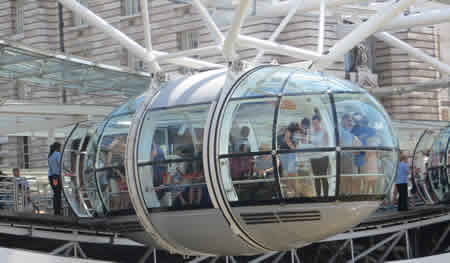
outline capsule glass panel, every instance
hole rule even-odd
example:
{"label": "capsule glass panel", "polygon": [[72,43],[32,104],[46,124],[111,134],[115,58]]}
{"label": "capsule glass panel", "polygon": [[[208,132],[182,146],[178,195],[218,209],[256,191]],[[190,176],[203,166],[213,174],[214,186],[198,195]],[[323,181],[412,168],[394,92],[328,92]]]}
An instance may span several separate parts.
{"label": "capsule glass panel", "polygon": [[62,182],[64,189],[65,194],[67,199],[74,211],[78,216],[88,216],[88,212],[85,208],[82,201],[81,196],[79,185],[80,185],[78,174],[80,167],[80,153],[82,145],[81,146],[82,142],[85,137],[87,129],[77,124],[66,143],[63,154],[62,159]]}
{"label": "capsule glass panel", "polygon": [[153,109],[146,113],[141,132],[138,150],[139,181],[146,204],[148,209],[163,208],[176,210],[183,209],[193,209],[211,206],[203,172],[203,162],[202,158],[204,126],[209,112],[210,104],[185,107],[178,107],[163,109]]}
{"label": "capsule glass panel", "polygon": [[314,152],[310,151],[308,152],[301,152],[283,153],[279,154],[279,159],[281,160],[281,164],[278,170],[280,171],[280,183],[282,194],[285,199],[296,198],[334,197],[336,189],[336,152]]}
{"label": "capsule glass panel", "polygon": [[430,163],[428,170],[428,179],[430,187],[432,190],[434,197],[433,199],[442,201],[450,198],[449,194],[450,188],[449,178],[447,173],[448,159],[448,149],[450,137],[450,128],[446,128],[441,130],[439,134],[432,144],[431,151]]}
{"label": "capsule glass panel", "polygon": [[393,134],[393,130],[388,117],[381,105],[367,94],[350,94],[335,94],[334,96],[338,120],[339,129],[342,135],[340,135],[341,141],[341,146],[346,147],[380,147],[397,148],[399,144]]}
{"label": "capsule glass panel", "polygon": [[430,129],[426,129],[423,133],[416,145],[414,154],[413,159],[413,166],[412,173],[414,177],[414,182],[418,193],[422,200],[423,200],[427,203],[434,203],[439,200],[434,200],[432,193],[433,193],[428,175],[431,170],[429,166],[430,166],[430,162],[431,148],[433,141],[436,136],[437,132]]}
{"label": "capsule glass panel", "polygon": [[284,82],[295,69],[290,68],[278,67],[265,67],[258,70],[253,73],[248,77],[242,80],[238,89],[233,93],[232,98],[246,98],[250,97],[271,96],[275,96],[280,94],[282,87]]}
{"label": "capsule glass panel", "polygon": [[221,154],[259,152],[261,147],[271,151],[272,147],[272,137],[273,123],[277,101],[277,98],[260,98],[248,100],[234,100],[230,102],[223,120],[223,124],[220,135]]}
{"label": "capsule glass panel", "polygon": [[279,112],[277,126],[277,149],[288,151],[303,150],[334,147],[336,146],[334,128],[334,120],[331,105],[328,94],[323,95],[283,96],[279,108]]}
{"label": "capsule glass panel", "polygon": [[[232,92],[231,99],[227,100],[220,119],[218,146],[220,173],[224,190],[231,205],[246,205],[244,201],[252,198],[256,201],[272,202],[286,200],[290,202],[300,202],[314,199],[325,201],[342,197],[349,201],[348,196],[359,196],[365,200],[379,199],[393,182],[398,152],[398,142],[394,135],[388,116],[380,104],[364,90],[354,84],[317,73],[294,71],[281,67],[265,67],[250,72],[240,80]],[[265,183],[272,178],[258,178],[255,174],[256,156],[264,156],[272,162],[274,174],[273,182]],[[250,195],[252,183],[259,184],[269,194],[259,195]],[[339,185],[343,183],[345,188],[339,192]]]}
{"label": "capsule glass panel", "polygon": [[130,114],[126,114],[111,118],[104,129],[99,144],[98,155],[96,165],[96,174],[100,190],[101,190],[101,197],[108,212],[114,212],[123,211],[126,213],[130,212],[131,214],[132,207],[128,192],[127,182],[125,177],[124,156],[129,127],[130,127],[132,115]]}
{"label": "capsule glass panel", "polygon": [[355,195],[383,195],[388,189],[389,183],[393,181],[396,167],[397,153],[394,151],[386,151],[366,150],[354,151],[346,150],[341,152],[341,161],[340,194],[344,196]]}
{"label": "capsule glass panel", "polygon": [[294,74],[292,74],[288,80],[286,85],[283,91],[283,94],[287,94],[310,93],[318,93],[325,92],[329,89],[329,85],[327,85],[321,73],[310,73],[306,74],[298,71]]}
{"label": "capsule glass panel", "polygon": [[63,154],[62,171],[62,177],[65,195],[72,208],[77,215],[81,217],[101,215],[104,214],[103,204],[99,196],[95,174],[95,168],[94,164],[97,150],[97,144],[99,133],[101,126],[90,122],[84,122],[78,124],[66,142]]}
{"label": "capsule glass panel", "polygon": [[246,203],[250,204],[259,201],[264,201],[277,200],[279,197],[278,184],[277,184],[274,171],[273,158],[271,154],[259,155],[235,156],[228,158],[220,158],[220,167],[223,178],[225,190],[227,197],[230,202],[234,202],[239,201],[241,204]]}

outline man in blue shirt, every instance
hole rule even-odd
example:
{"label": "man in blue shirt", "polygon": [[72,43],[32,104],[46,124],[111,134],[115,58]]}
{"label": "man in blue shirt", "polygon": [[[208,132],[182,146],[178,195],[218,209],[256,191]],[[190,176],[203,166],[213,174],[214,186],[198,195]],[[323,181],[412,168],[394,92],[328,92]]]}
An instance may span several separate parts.
{"label": "man in blue shirt", "polygon": [[[351,131],[353,135],[357,136],[363,146],[371,146],[373,145],[369,145],[369,139],[375,136],[376,132],[374,128],[369,127],[369,121],[366,117],[359,113],[355,113],[353,117],[356,120],[358,120],[357,124],[353,127],[352,131]],[[365,164],[365,152],[360,152],[360,154],[359,155],[355,157],[355,164],[358,168],[358,173],[361,173],[361,169]]]}
{"label": "man in blue shirt", "polygon": [[409,169],[407,161],[408,157],[406,155],[402,154],[400,158],[400,162],[398,166],[396,181],[396,185],[399,196],[398,207],[398,211],[407,211],[408,209],[408,181]]}
{"label": "man in blue shirt", "polygon": [[[361,183],[360,178],[353,176],[354,172],[353,170],[354,168],[353,162],[354,156],[354,152],[348,151],[344,151],[341,155],[341,164],[340,193],[345,195],[356,194],[360,194],[360,189]],[[357,147],[361,146],[361,143],[357,137],[351,133],[353,127],[353,123],[351,114],[346,113],[342,116],[339,128],[340,144],[344,147]],[[359,151],[357,154],[359,155]]]}
{"label": "man in blue shirt", "polygon": [[48,175],[50,184],[52,188],[54,194],[53,201],[54,215],[60,215],[61,211],[61,189],[60,170],[61,154],[60,152],[61,148],[61,144],[55,141],[50,147],[50,151],[48,157]]}

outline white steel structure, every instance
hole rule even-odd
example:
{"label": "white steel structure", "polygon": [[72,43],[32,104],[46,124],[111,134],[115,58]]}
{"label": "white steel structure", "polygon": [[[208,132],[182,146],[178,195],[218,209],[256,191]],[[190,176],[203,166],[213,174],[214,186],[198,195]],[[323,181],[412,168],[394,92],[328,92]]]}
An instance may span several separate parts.
{"label": "white steel structure", "polygon": [[[195,0],[191,3],[197,8],[207,26],[214,40],[214,44],[209,46],[167,54],[153,49],[151,34],[151,27],[148,9],[148,1],[139,1],[144,10],[141,14],[144,27],[145,41],[145,47],[140,45],[122,32],[111,25],[75,0],[57,0],[71,10],[89,24],[99,29],[118,42],[131,53],[146,62],[153,77],[158,73],[162,71],[161,64],[163,62],[201,70],[212,69],[216,70],[190,77],[184,80],[183,85],[170,85],[153,100],[150,91],[140,99],[136,101],[136,108],[118,112],[117,116],[112,117],[118,117],[117,122],[107,123],[111,126],[95,127],[91,124],[80,124],[80,129],[74,129],[66,143],[65,159],[68,168],[64,177],[71,177],[75,174],[87,173],[94,169],[98,172],[97,177],[91,177],[98,181],[84,181],[76,177],[70,180],[66,180],[67,195],[77,202],[72,206],[78,209],[77,214],[81,217],[94,217],[100,214],[106,203],[112,207],[123,209],[122,204],[116,206],[112,204],[119,200],[116,196],[106,196],[112,192],[105,189],[94,188],[100,179],[100,172],[107,174],[109,172],[108,168],[120,175],[122,167],[117,167],[120,169],[113,170],[113,166],[109,167],[101,166],[99,163],[92,167],[87,167],[93,163],[87,162],[88,158],[84,157],[85,152],[95,152],[100,159],[100,154],[89,148],[89,142],[95,137],[97,130],[102,128],[109,132],[108,128],[114,131],[110,133],[105,133],[101,139],[108,146],[110,142],[113,146],[124,144],[122,137],[127,137],[128,131],[126,133],[121,130],[117,132],[120,136],[113,137],[113,132],[126,126],[130,126],[131,115],[136,111],[135,123],[131,127],[130,132],[133,136],[128,137],[127,154],[127,164],[126,171],[132,174],[138,174],[138,168],[132,166],[139,162],[140,168],[158,169],[157,165],[166,161],[164,160],[153,160],[153,156],[138,160],[132,147],[138,144],[145,145],[157,145],[153,143],[147,143],[146,136],[140,136],[143,123],[148,120],[143,118],[144,114],[151,115],[150,105],[156,104],[158,110],[166,110],[166,106],[174,108],[186,104],[186,100],[178,92],[183,89],[187,90],[196,88],[192,83],[207,81],[212,81],[207,85],[202,85],[205,90],[197,89],[201,92],[192,97],[191,106],[199,106],[199,104],[211,103],[211,108],[226,105],[230,99],[221,94],[235,92],[237,86],[231,86],[237,79],[236,71],[240,71],[238,67],[240,60],[236,51],[238,47],[257,48],[259,53],[252,62],[247,63],[255,70],[242,78],[246,81],[254,73],[260,71],[264,72],[272,70],[271,67],[256,67],[260,57],[266,52],[292,57],[305,60],[306,70],[315,71],[323,71],[355,46],[373,34],[390,45],[403,49],[410,54],[418,57],[446,75],[450,71],[450,67],[416,48],[414,48],[384,31],[423,25],[432,24],[450,20],[450,14],[449,9],[441,9],[431,10],[414,15],[409,15],[405,11],[416,3],[424,1],[409,0],[391,1],[371,5],[366,8],[345,5],[360,2],[347,0],[335,1],[328,1],[324,0],[318,1],[308,0],[300,1],[290,1],[282,3],[267,5],[265,0],[262,4],[256,1],[246,0],[239,1],[236,11],[233,17],[230,28],[226,34],[222,33],[215,21],[208,11],[212,1],[205,1]],[[171,208],[171,197],[159,197],[154,189],[154,196],[147,196],[145,200],[140,194],[145,187],[140,184],[139,177],[134,175],[126,178],[132,192],[131,200],[139,218],[145,219],[143,225],[148,234],[132,238],[141,241],[146,242],[169,251],[182,254],[202,254],[206,255],[215,254],[231,255],[236,254],[251,255],[265,252],[269,252],[294,246],[302,246],[308,243],[342,230],[358,222],[348,222],[340,228],[334,229],[328,233],[319,234],[296,244],[288,242],[281,247],[277,247],[281,240],[286,240],[284,236],[275,241],[272,236],[257,236],[264,231],[246,225],[256,224],[261,222],[253,222],[255,214],[240,213],[249,211],[230,205],[230,203],[239,201],[232,191],[233,184],[215,176],[219,168],[216,156],[210,153],[218,154],[213,147],[219,144],[219,137],[212,136],[220,131],[219,123],[230,121],[229,116],[219,110],[208,112],[202,108],[202,115],[197,115],[199,110],[195,108],[190,112],[186,110],[183,115],[186,119],[195,121],[207,119],[211,131],[217,132],[212,135],[195,137],[194,144],[204,141],[204,147],[197,151],[204,154],[197,158],[205,158],[205,169],[209,172],[205,177],[203,184],[207,185],[207,190],[214,195],[208,208],[214,208],[214,214],[211,213],[211,217],[217,217],[219,221],[225,219],[224,225],[232,244],[237,244],[238,248],[231,248],[228,252],[223,245],[218,249],[202,250],[205,244],[195,244],[199,246],[188,247],[183,235],[177,236],[172,240],[174,233],[167,234],[159,231],[168,229],[159,226],[154,222],[167,226],[168,222],[173,222],[174,226],[179,225],[177,220],[169,221],[166,213],[159,217],[156,213],[150,215],[147,209],[148,203],[170,203],[167,207]],[[307,90],[303,92],[317,94],[316,99],[320,97],[330,97],[330,103],[334,104],[334,95],[339,96],[346,92],[353,101],[358,101],[358,96],[352,96],[348,94],[364,94],[360,90],[354,87],[344,85],[337,80],[320,76],[314,76],[315,73],[296,71],[282,68],[279,72],[284,78],[278,77],[268,85],[276,84],[283,88],[277,93],[273,95],[266,105],[277,105],[277,111],[296,106],[288,103],[281,103],[282,95],[289,96],[289,85],[286,85],[290,76],[294,76],[300,85],[302,79],[313,78],[325,86],[318,85],[319,88],[336,86],[334,90],[326,90],[314,91]],[[319,34],[315,51],[288,45],[281,45],[275,41],[279,34],[286,26],[291,18],[298,12],[319,12],[320,21],[318,30]],[[248,14],[253,12],[253,16],[287,15],[268,40],[260,39],[242,34],[241,30],[247,18]],[[339,13],[343,19],[347,19],[357,25],[354,29],[326,51],[324,47],[325,29],[325,21],[327,12]],[[344,201],[340,206],[319,198],[322,203],[317,209],[324,211],[333,211],[329,214],[333,214],[338,210],[344,211],[348,214],[359,213],[361,217],[365,217],[374,210],[379,203],[380,199],[369,200],[363,198],[359,207],[361,211],[356,212],[354,204],[345,199],[329,199],[333,202],[337,200]],[[272,158],[274,167],[279,166],[277,162],[279,156],[287,152],[277,152],[277,137],[273,133],[270,141],[272,146],[263,145],[257,155],[266,155]],[[208,54],[220,51],[228,64],[226,66],[188,57],[191,56]],[[420,89],[442,87],[442,81],[433,85],[423,84],[417,84],[421,87],[410,87],[406,89],[373,91],[382,95],[394,93],[399,94]],[[278,214],[274,214],[269,223],[284,223],[291,222],[289,218],[293,212],[280,210]],[[382,149],[373,147],[367,151],[393,152],[387,159],[392,159],[398,148],[395,142],[391,142]],[[220,161],[226,164],[228,158],[236,156],[228,156],[228,144],[220,142],[221,152]],[[320,221],[320,214],[315,211],[309,211],[303,216],[314,221]],[[336,110],[329,118],[334,120],[336,125],[328,127],[332,131],[338,131]],[[256,215],[261,217],[262,222],[266,223],[266,210],[261,209]],[[330,151],[336,151],[338,157],[342,150],[338,141]],[[277,178],[277,191],[281,192],[283,187],[288,184],[284,184]],[[158,82],[153,78],[149,88],[158,88]],[[353,104],[342,100],[336,102],[342,107]],[[232,99],[247,99],[245,96],[236,91],[237,96]],[[180,137],[187,128],[182,126],[177,132]],[[14,109],[8,107],[4,109],[4,113],[14,113]],[[31,108],[22,110],[28,114],[33,114],[35,111]],[[157,155],[156,147],[145,152]],[[112,165],[114,161],[112,155],[105,157]],[[70,114],[72,107],[65,107],[66,115]],[[336,195],[340,195],[338,186],[332,190]],[[181,149],[177,154],[184,155],[188,149]],[[96,195],[98,190],[103,191],[106,197]],[[386,242],[399,237],[401,233],[390,237]],[[130,118],[119,119],[119,115],[126,114]],[[85,170],[80,169],[80,163],[85,163]],[[269,195],[268,201],[274,201],[273,195]],[[261,98],[255,98],[253,103],[257,104]],[[192,133],[200,127],[192,126]],[[390,130],[386,138],[393,138]],[[340,179],[340,171],[338,171],[335,177]],[[291,151],[310,151],[303,149],[297,149]],[[323,197],[328,197],[328,183],[326,193]],[[286,190],[285,196],[289,196],[290,192]],[[386,185],[392,182],[392,178],[387,181]],[[118,147],[118,152],[126,151]],[[257,79],[262,83],[265,78]],[[211,82],[216,78],[220,79],[216,82]],[[379,193],[373,190],[370,194]],[[149,124],[150,130],[155,128]],[[118,194],[122,197],[122,189]],[[151,208],[159,209],[159,205]],[[279,82],[280,78],[287,81]],[[139,107],[146,104],[147,108]],[[162,199],[154,201],[155,197]],[[219,228],[218,234],[223,234]],[[130,209],[129,201],[126,205]],[[329,220],[332,216],[325,216]],[[156,189],[152,184],[150,188]],[[393,172],[394,165],[390,168]],[[230,136],[222,136],[227,139]],[[179,159],[173,162],[181,162]],[[339,185],[339,179],[335,185]],[[198,161],[193,159],[187,161]],[[200,215],[203,219],[207,217]],[[429,14],[436,14],[434,17]],[[167,120],[162,119],[161,123]],[[279,120],[275,119],[274,124]],[[218,89],[223,87],[223,91]],[[102,111],[97,114],[102,115]],[[353,149],[343,149],[349,151]],[[202,172],[204,168],[199,168]],[[244,202],[242,206],[247,206]],[[238,217],[238,212],[242,218]],[[212,95],[217,96],[218,100]],[[354,220],[360,219],[353,217]],[[333,85],[327,82],[335,83]],[[264,209],[273,209],[265,207]],[[320,105],[319,101],[316,105]],[[361,151],[359,149],[353,151]]]}
{"label": "white steel structure", "polygon": [[[328,66],[370,35],[377,33],[376,37],[385,41],[390,45],[403,49],[409,53],[422,59],[443,73],[449,73],[449,66],[415,48],[389,35],[385,30],[396,30],[418,26],[431,25],[450,21],[450,9],[437,3],[434,7],[412,15],[404,11],[416,4],[420,6],[429,1],[402,0],[398,1],[387,1],[383,3],[371,3],[367,8],[348,6],[350,4],[356,4],[361,1],[350,0],[332,1],[294,0],[270,4],[265,1],[240,1],[236,9],[230,30],[224,35],[208,12],[207,7],[215,5],[215,1],[205,1],[195,0],[191,3],[197,8],[215,41],[215,45],[170,54],[166,54],[152,49],[149,19],[146,1],[141,1],[144,10],[141,14],[144,22],[146,47],[141,46],[75,0],[59,0],[63,5],[79,15],[91,25],[100,29],[119,42],[133,54],[149,63],[150,71],[157,72],[161,70],[158,62],[163,61],[192,68],[223,67],[216,64],[185,57],[187,56],[207,54],[220,49],[227,61],[233,62],[239,59],[234,51],[235,46],[257,48],[261,52],[255,57],[255,64],[264,52],[268,52],[312,61],[310,68],[314,70],[323,70]],[[317,50],[307,50],[287,45],[279,45],[275,40],[294,14],[319,11],[320,23]],[[351,16],[354,21],[360,25],[328,50],[323,50],[325,15],[327,11],[341,14],[345,17]],[[287,15],[270,39],[266,40],[259,39],[241,34],[240,30],[247,16],[252,11],[256,17]],[[362,10],[360,18],[357,14]],[[430,88],[436,88],[432,84]]]}

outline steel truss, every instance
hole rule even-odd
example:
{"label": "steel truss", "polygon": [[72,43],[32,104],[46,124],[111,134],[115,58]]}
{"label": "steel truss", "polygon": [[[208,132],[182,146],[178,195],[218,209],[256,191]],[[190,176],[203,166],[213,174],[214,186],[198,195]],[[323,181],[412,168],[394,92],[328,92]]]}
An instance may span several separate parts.
{"label": "steel truss", "polygon": [[[219,263],[220,262],[231,263],[248,262],[252,263],[267,262],[290,262],[294,263],[317,262],[323,262],[324,254],[328,263],[341,262],[359,262],[363,260],[370,262],[383,262],[388,259],[407,259],[418,257],[428,256],[447,251],[450,229],[450,212],[446,211],[428,215],[406,218],[398,220],[392,219],[378,222],[362,224],[348,231],[302,248],[279,252],[273,252],[254,257],[218,257],[202,256],[198,257],[182,256],[184,262],[196,263],[201,262]],[[27,236],[31,238],[43,238],[68,242],[50,251],[49,255],[56,255],[85,258],[89,256],[81,248],[80,243],[103,244],[134,246],[144,247],[140,244],[122,237],[115,233],[98,232],[87,230],[39,226],[35,225],[13,224],[1,224],[0,229],[0,234],[23,236]],[[137,263],[166,262],[159,258],[159,254],[155,248],[147,248]],[[425,242],[420,238],[422,235],[427,237]]]}

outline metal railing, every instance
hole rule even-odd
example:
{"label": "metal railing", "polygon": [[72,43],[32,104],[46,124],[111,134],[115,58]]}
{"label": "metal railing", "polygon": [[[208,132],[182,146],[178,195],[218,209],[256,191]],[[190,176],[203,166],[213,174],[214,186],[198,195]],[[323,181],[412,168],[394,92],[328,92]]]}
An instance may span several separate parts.
{"label": "metal railing", "polygon": [[0,176],[0,209],[4,211],[13,211],[11,212],[23,211],[29,206],[31,201],[30,197],[29,188],[25,178],[19,178],[8,176]]}

